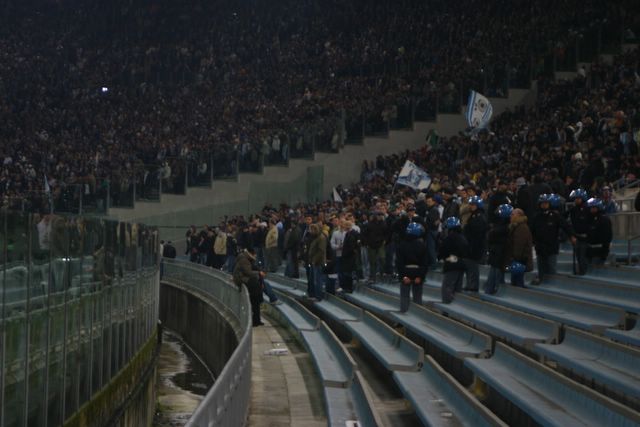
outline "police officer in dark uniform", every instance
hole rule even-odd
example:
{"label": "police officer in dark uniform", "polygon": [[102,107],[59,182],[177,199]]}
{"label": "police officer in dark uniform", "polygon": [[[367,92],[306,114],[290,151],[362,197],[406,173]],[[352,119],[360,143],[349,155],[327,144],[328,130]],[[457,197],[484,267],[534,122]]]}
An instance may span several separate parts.
{"label": "police officer in dark uniform", "polygon": [[599,264],[603,264],[606,260],[609,254],[611,241],[613,236],[612,231],[612,224],[610,218],[604,214],[604,204],[600,199],[592,198],[587,201],[587,205],[590,211],[591,218],[589,222],[589,229],[587,235],[587,239],[589,247],[587,253],[587,257],[590,263]]}
{"label": "police officer in dark uniform", "polygon": [[483,262],[486,254],[488,224],[484,210],[484,201],[478,196],[473,196],[468,199],[471,214],[463,230],[465,236],[470,246],[470,256],[464,260],[466,268],[466,278],[467,286],[465,290],[474,291],[478,291],[479,287],[479,264]]}
{"label": "police officer in dark uniform", "polygon": [[539,211],[533,219],[531,225],[531,230],[537,255],[538,277],[534,283],[539,284],[543,280],[545,275],[556,274],[557,256],[559,252],[559,242],[560,230],[564,230],[567,235],[571,236],[572,244],[575,240],[572,230],[565,219],[556,211],[550,209],[551,194],[541,194],[538,199]]}
{"label": "police officer in dark uniform", "polygon": [[587,240],[591,216],[588,208],[586,202],[588,198],[587,192],[583,189],[578,188],[570,193],[570,198],[574,204],[569,211],[569,217],[574,233],[576,240],[574,247],[575,261],[577,262],[574,268],[574,274],[583,275],[587,273],[588,261],[587,256],[588,244]]}
{"label": "police officer in dark uniform", "polygon": [[418,304],[422,304],[422,297],[423,285],[427,271],[428,259],[426,243],[423,238],[424,234],[424,228],[421,224],[414,222],[410,222],[407,226],[404,236],[400,241],[396,253],[396,268],[401,281],[400,294],[400,311],[405,312],[409,309],[410,294],[412,294],[414,303]]}
{"label": "police officer in dark uniform", "polygon": [[497,217],[501,220],[493,224],[490,229],[487,236],[488,256],[488,263],[490,267],[489,273],[486,281],[484,285],[484,292],[488,294],[496,294],[498,286],[505,284],[504,268],[506,264],[506,249],[509,233],[509,223],[510,217],[513,211],[513,207],[508,204],[503,204],[498,207]]}
{"label": "police officer in dark uniform", "polygon": [[455,217],[450,217],[445,220],[445,227],[447,230],[447,235],[443,241],[439,250],[438,259],[444,259],[442,289],[442,302],[446,304],[453,302],[455,292],[459,292],[462,288],[463,277],[465,270],[465,266],[463,259],[469,257],[470,251],[469,244],[461,231],[461,223],[459,219]]}

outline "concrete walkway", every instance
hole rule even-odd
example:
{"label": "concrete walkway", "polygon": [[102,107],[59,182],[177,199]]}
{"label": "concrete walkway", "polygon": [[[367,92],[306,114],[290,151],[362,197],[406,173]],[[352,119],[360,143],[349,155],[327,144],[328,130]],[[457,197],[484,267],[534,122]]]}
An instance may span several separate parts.
{"label": "concrete walkway", "polygon": [[[263,321],[266,325],[253,328],[252,380],[251,403],[249,411],[249,426],[262,427],[291,426],[318,427],[327,425],[323,396],[323,388],[315,372],[312,359],[294,339],[288,331],[266,317],[263,312]],[[287,349],[287,355],[269,355],[264,353],[274,349]]]}

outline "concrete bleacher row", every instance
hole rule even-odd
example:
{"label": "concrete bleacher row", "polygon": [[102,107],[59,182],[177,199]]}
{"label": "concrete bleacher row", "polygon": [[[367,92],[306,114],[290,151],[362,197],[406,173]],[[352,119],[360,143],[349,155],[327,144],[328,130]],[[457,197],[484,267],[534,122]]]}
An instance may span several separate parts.
{"label": "concrete bleacher row", "polygon": [[[606,365],[622,359],[626,368],[631,370],[640,365],[639,350],[566,326],[574,324],[583,329],[609,335],[633,333],[634,329],[627,331],[606,328],[623,326],[626,313],[620,308],[565,298],[555,302],[538,291],[510,288],[502,292],[511,293],[517,303],[510,308],[464,295],[458,295],[455,302],[448,306],[440,305],[440,291],[432,282],[425,286],[425,305],[436,310],[447,309],[446,317],[426,308],[413,305],[407,313],[398,313],[398,284],[384,284],[375,286],[384,293],[363,289],[345,297],[350,301],[370,311],[403,325],[409,330],[451,355],[465,360],[465,365],[494,390],[522,410],[536,422],[548,425],[572,425],[579,422],[588,425],[639,425],[640,415],[633,409],[638,409],[637,396],[640,385],[637,380],[637,367],[627,381],[615,369],[594,371],[598,364]],[[542,358],[542,349],[547,349],[545,360],[553,360],[563,372],[571,372],[584,379],[583,383],[595,385],[630,406],[626,406],[588,388],[497,342],[493,356],[484,364],[479,360],[489,355],[492,341],[490,336],[525,348]],[[562,354],[565,348],[575,348],[576,334],[582,334],[598,344],[580,350],[583,359],[591,362],[574,365],[559,362],[552,354]],[[354,322],[354,309],[341,304],[335,309],[337,297],[313,305],[327,315],[334,315],[344,323]],[[510,394],[527,395],[527,382],[538,384],[538,380],[542,384],[540,389],[543,395],[550,386],[549,396],[554,396],[554,408],[561,407],[565,409],[548,412],[545,408],[549,405],[537,394],[523,400]],[[305,283],[295,280],[278,277],[271,282],[277,287],[299,298],[304,296]],[[495,378],[485,378],[489,371],[506,377],[519,375],[521,379],[492,383]],[[406,396],[419,414],[427,405],[424,398],[416,401],[410,396]],[[451,308],[460,303],[456,311],[460,320],[466,319],[473,328],[456,321]],[[539,294],[531,305],[525,303],[532,293]],[[601,345],[601,360],[596,358],[597,345]],[[411,389],[398,384],[405,394]],[[530,371],[518,372],[526,366]],[[552,301],[545,307],[545,298]],[[484,329],[489,335],[477,330]],[[400,376],[394,373],[394,380]],[[470,307],[475,308],[470,315]]]}
{"label": "concrete bleacher row", "polygon": [[492,357],[488,359],[466,359],[465,364],[490,387],[514,405],[521,409],[539,425],[550,426],[572,426],[576,425],[593,426],[616,426],[625,427],[638,426],[640,422],[640,414],[627,407],[568,378],[512,349],[503,343],[497,343]]}
{"label": "concrete bleacher row", "polygon": [[613,342],[567,326],[562,344],[555,345],[545,344],[536,344],[534,351],[544,359],[555,361],[564,369],[586,378],[592,378],[594,384],[602,385],[630,402],[633,406],[638,407],[640,400],[640,351],[624,345]]}
{"label": "concrete bleacher row", "polygon": [[[529,348],[536,342],[553,342],[558,339],[560,325],[565,324],[600,333],[612,328],[618,330],[626,325],[628,315],[624,308],[629,306],[635,309],[634,292],[630,292],[628,298],[622,304],[622,308],[612,304],[594,302],[594,298],[587,300],[582,299],[578,290],[569,297],[549,294],[543,291],[546,285],[523,289],[507,286],[502,286],[495,296],[480,294],[481,300],[464,295],[458,295],[452,304],[440,304],[440,272],[430,272],[423,288],[423,301],[427,306],[432,306],[474,326],[524,348]],[[398,286],[391,284],[376,284],[375,288],[384,293],[399,296]],[[604,293],[607,285],[603,284],[600,291]]]}
{"label": "concrete bleacher row", "polygon": [[[314,303],[314,307],[328,317],[344,326],[378,361],[389,372],[405,397],[414,407],[418,416],[425,425],[450,425],[454,424],[474,426],[501,426],[505,425],[452,377],[448,374],[430,357],[425,358],[423,349],[403,336],[372,314],[340,298],[329,295],[324,301]],[[278,279],[269,281],[277,291],[299,297],[299,290],[292,281]],[[285,304],[276,307],[283,312],[289,312],[290,298],[284,298]],[[309,350],[319,353],[321,358],[325,358],[324,349],[317,347]],[[295,325],[297,315],[289,319]],[[328,400],[327,405],[332,406]]]}
{"label": "concrete bleacher row", "polygon": [[361,425],[372,426],[378,426],[382,425],[372,403],[371,393],[367,388],[355,362],[343,345],[326,324],[299,303],[279,292],[280,299],[283,303],[273,309],[281,323],[289,326],[311,355],[318,375],[323,385],[328,425],[333,426],[343,426],[352,421],[358,421]]}

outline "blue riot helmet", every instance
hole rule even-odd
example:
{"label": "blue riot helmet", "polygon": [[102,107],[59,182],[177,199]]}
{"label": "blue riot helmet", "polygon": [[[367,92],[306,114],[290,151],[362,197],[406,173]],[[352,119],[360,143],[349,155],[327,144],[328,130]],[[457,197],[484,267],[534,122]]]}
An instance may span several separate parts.
{"label": "blue riot helmet", "polygon": [[560,196],[559,195],[554,193],[549,195],[549,202],[552,209],[560,209],[562,200]]}
{"label": "blue riot helmet", "polygon": [[458,228],[461,227],[461,222],[459,218],[455,217],[451,216],[453,217],[448,217],[445,221],[445,228],[450,229]]}
{"label": "blue riot helmet", "polygon": [[515,261],[514,261],[509,265],[508,270],[512,273],[517,274],[521,274],[525,272],[526,270],[526,266],[522,263]]}
{"label": "blue riot helmet", "polygon": [[510,218],[511,215],[513,211],[513,207],[511,205],[507,204],[503,204],[498,207],[497,211],[497,215],[499,218],[506,219]]}
{"label": "blue riot helmet", "polygon": [[484,202],[481,197],[480,197],[476,195],[469,198],[467,202],[468,202],[469,205],[476,205],[478,209],[483,209],[484,207]]}
{"label": "blue riot helmet", "polygon": [[588,197],[588,192],[583,189],[579,188],[572,191],[569,196],[571,200],[580,199],[583,201],[586,201]]}
{"label": "blue riot helmet", "polygon": [[591,198],[587,200],[587,206],[590,208],[594,207],[599,208],[597,209],[601,211],[604,209],[604,205],[601,199],[595,198]]}
{"label": "blue riot helmet", "polygon": [[410,222],[412,223],[409,223],[405,230],[407,235],[412,236],[419,237],[423,235],[424,231],[424,227],[420,224],[415,222]]}
{"label": "blue riot helmet", "polygon": [[552,195],[544,193],[546,194],[540,194],[538,198],[538,204],[546,203],[550,203],[550,198],[551,196]]}

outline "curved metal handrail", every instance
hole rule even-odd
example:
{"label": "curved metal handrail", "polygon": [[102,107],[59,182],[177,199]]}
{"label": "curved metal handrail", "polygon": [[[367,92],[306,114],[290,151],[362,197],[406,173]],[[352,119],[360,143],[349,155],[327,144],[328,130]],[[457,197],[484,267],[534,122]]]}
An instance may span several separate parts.
{"label": "curved metal handrail", "polygon": [[[245,426],[247,419],[250,400],[251,378],[252,335],[251,312],[248,292],[245,286],[238,293],[238,287],[230,281],[230,276],[219,271],[206,267],[184,261],[178,261],[164,258],[164,278],[179,280],[192,286],[224,305],[235,316],[242,330],[238,339],[238,344],[212,387],[208,392],[187,423],[187,427],[218,426]],[[215,280],[215,286],[211,286],[211,280]]]}

